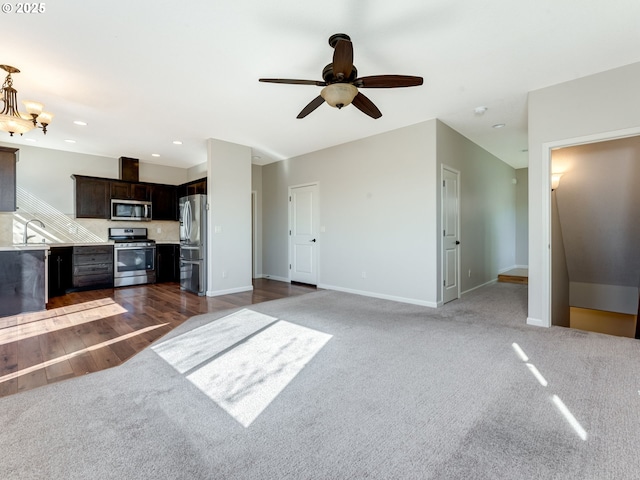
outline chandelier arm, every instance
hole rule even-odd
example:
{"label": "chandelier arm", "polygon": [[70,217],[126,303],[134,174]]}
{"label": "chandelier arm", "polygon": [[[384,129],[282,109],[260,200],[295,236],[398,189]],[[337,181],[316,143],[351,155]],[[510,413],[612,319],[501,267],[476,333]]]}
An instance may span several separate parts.
{"label": "chandelier arm", "polygon": [[13,87],[3,88],[4,107],[1,114],[9,115],[17,117],[22,118],[18,112],[17,107],[17,92]]}

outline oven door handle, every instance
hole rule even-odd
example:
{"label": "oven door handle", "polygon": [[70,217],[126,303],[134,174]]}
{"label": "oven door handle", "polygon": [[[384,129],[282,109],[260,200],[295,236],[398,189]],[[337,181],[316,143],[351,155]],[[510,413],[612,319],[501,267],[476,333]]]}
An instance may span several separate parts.
{"label": "oven door handle", "polygon": [[115,247],[116,252],[117,251],[128,250],[143,250],[150,249],[154,250],[157,248],[154,246],[135,246],[131,247]]}

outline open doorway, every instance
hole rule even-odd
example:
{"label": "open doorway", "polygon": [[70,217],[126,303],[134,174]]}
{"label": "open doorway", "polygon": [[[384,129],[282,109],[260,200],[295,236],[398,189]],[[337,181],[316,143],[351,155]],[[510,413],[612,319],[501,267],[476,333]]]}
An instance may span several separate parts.
{"label": "open doorway", "polygon": [[640,135],[558,148],[551,152],[552,189],[551,193],[552,283],[552,325],[569,327],[635,338],[638,310],[638,291],[640,280],[640,257],[637,253],[637,246],[640,242],[640,192],[637,187],[640,182]]}

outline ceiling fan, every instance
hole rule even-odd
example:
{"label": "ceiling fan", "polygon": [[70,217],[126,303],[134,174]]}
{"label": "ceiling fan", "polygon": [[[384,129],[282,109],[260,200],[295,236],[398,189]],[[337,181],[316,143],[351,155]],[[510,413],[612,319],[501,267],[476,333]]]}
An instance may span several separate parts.
{"label": "ceiling fan", "polygon": [[312,85],[324,87],[319,96],[313,99],[298,115],[298,119],[304,118],[325,102],[338,109],[351,104],[367,115],[375,119],[380,118],[382,114],[372,101],[359,91],[358,88],[392,88],[418,86],[423,84],[423,77],[400,75],[378,75],[362,77],[357,77],[357,70],[353,63],[353,48],[350,36],[338,32],[329,38],[329,45],[334,48],[333,61],[324,68],[322,74],[323,81],[270,78],[260,78],[259,82],[264,82],[303,85]]}

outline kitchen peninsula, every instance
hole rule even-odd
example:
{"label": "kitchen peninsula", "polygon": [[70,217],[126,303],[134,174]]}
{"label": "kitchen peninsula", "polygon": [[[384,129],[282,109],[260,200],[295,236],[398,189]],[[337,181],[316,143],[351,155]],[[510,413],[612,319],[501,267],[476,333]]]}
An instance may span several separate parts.
{"label": "kitchen peninsula", "polygon": [[14,315],[26,312],[31,312],[44,310],[47,302],[47,258],[49,246],[45,244],[31,244],[0,247],[0,317]]}

